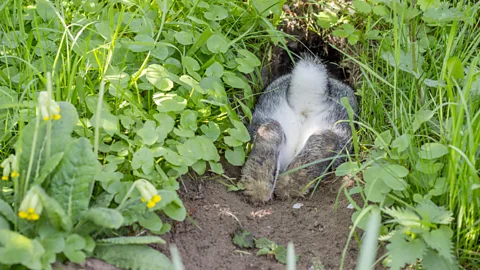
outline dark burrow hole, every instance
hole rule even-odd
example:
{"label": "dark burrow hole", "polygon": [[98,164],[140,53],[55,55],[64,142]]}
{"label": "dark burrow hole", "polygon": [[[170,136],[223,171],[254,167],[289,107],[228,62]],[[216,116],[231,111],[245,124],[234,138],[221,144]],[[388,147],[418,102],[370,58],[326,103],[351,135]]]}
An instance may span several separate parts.
{"label": "dark burrow hole", "polygon": [[341,53],[331,46],[325,38],[313,32],[304,32],[297,35],[293,35],[296,39],[288,39],[286,44],[290,54],[284,48],[277,46],[273,48],[272,52],[271,61],[264,67],[263,74],[263,78],[264,86],[266,86],[275,79],[292,71],[294,62],[292,60],[296,61],[302,54],[310,54],[320,58],[325,63],[330,74],[334,77],[340,80],[348,83],[350,76],[349,68],[339,65],[343,59]]}

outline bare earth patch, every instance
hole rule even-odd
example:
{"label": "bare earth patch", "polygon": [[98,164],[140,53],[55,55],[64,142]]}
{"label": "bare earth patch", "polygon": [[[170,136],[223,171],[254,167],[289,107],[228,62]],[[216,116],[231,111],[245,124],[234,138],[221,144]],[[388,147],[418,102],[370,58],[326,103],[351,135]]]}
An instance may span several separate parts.
{"label": "bare earth patch", "polygon": [[[185,222],[176,224],[170,232],[162,236],[168,243],[157,248],[169,255],[168,245],[175,244],[179,250],[186,269],[285,269],[285,265],[276,262],[274,258],[268,258],[264,256],[256,256],[256,249],[247,250],[238,248],[232,244],[232,235],[239,226],[249,231],[257,238],[265,237],[285,247],[289,241],[294,243],[296,254],[301,255],[297,265],[297,269],[323,269],[311,267],[315,263],[322,263],[325,269],[339,269],[342,253],[350,230],[352,209],[347,208],[348,202],[345,197],[341,194],[336,211],[334,207],[338,191],[341,185],[341,181],[321,185],[311,199],[305,199],[286,201],[275,200],[268,204],[261,206],[252,206],[242,194],[237,192],[228,192],[225,186],[215,180],[206,178],[193,180],[184,178],[184,185],[181,189],[180,195],[190,215]],[[354,269],[358,250],[356,242],[352,240],[346,255],[344,269]],[[293,205],[298,202],[304,204],[300,209],[294,209]]]}

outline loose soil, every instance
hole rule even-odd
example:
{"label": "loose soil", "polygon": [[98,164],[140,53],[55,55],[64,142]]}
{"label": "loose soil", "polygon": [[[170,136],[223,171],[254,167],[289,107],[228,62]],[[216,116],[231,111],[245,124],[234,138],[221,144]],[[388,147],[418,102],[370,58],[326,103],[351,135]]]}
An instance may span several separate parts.
{"label": "loose soil", "polygon": [[[264,256],[256,256],[257,249],[241,249],[232,244],[232,234],[240,227],[249,231],[257,238],[265,237],[281,245],[286,246],[288,242],[293,242],[295,247],[295,253],[300,256],[296,269],[323,269],[312,266],[323,264],[324,269],[339,269],[342,252],[344,248],[350,231],[352,210],[347,208],[348,202],[343,194],[339,197],[335,211],[337,195],[342,183],[341,179],[326,181],[320,185],[311,198],[285,201],[274,200],[265,205],[255,206],[248,202],[241,192],[228,192],[226,187],[218,181],[207,177],[196,179],[183,177],[183,186],[179,192],[181,198],[190,216],[185,222],[176,224],[171,232],[161,236],[169,243],[157,248],[169,255],[168,245],[175,244],[179,250],[186,269],[285,269],[285,265],[278,263],[275,259]],[[347,250],[343,269],[354,269],[358,251],[358,244],[352,240]],[[235,178],[239,176],[238,168],[226,173],[230,177]],[[303,203],[302,207],[298,209],[293,208],[294,203]]]}

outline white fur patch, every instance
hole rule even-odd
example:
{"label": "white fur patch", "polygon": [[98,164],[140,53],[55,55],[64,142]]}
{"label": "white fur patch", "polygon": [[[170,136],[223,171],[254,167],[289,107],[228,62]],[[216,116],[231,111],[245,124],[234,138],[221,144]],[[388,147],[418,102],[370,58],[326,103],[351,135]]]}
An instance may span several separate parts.
{"label": "white fur patch", "polygon": [[279,165],[279,169],[282,173],[288,166],[299,152],[302,150],[310,136],[319,131],[331,128],[331,124],[326,121],[328,112],[328,108],[322,97],[326,92],[328,76],[324,67],[310,61],[299,61],[292,73],[293,75],[291,80],[289,98],[290,106],[285,100],[280,104],[272,117],[274,119],[280,123],[286,136],[286,141],[280,150]]}

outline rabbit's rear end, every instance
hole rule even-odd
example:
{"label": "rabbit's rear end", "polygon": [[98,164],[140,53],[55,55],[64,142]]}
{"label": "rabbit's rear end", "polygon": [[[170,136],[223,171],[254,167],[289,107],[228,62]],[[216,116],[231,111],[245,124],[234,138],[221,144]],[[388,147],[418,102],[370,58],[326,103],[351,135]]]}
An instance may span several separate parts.
{"label": "rabbit's rear end", "polygon": [[316,58],[308,57],[297,62],[291,74],[282,76],[269,85],[257,102],[249,130],[253,140],[253,149],[242,171],[242,177],[241,181],[245,187],[245,193],[254,201],[264,202],[269,200],[275,192],[276,197],[287,198],[293,196],[302,196],[309,189],[305,189],[306,184],[323,173],[331,161],[320,162],[279,177],[280,173],[315,161],[336,156],[343,149],[347,149],[351,136],[351,130],[349,124],[345,122],[336,123],[340,120],[348,120],[348,115],[346,110],[340,102],[341,97],[347,97],[353,109],[357,111],[357,104],[354,92],[349,86],[329,76],[325,66]]}

